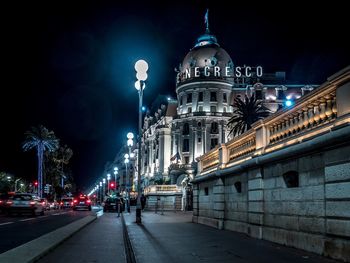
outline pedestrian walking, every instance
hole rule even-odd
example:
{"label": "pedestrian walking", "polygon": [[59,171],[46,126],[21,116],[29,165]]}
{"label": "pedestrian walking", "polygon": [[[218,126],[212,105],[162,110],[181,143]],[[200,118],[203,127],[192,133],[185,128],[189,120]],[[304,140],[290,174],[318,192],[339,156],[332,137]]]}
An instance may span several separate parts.
{"label": "pedestrian walking", "polygon": [[145,198],[144,194],[142,194],[140,199],[141,203],[141,207],[143,211],[144,210],[146,202],[146,196]]}

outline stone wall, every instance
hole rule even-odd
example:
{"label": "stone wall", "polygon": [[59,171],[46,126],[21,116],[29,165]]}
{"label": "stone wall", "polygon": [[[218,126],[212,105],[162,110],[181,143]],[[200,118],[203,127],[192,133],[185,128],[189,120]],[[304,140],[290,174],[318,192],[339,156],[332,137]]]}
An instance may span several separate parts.
{"label": "stone wall", "polygon": [[[193,221],[221,228],[245,233],[256,238],[260,238],[313,252],[338,259],[350,261],[350,150],[349,141],[343,144],[312,153],[262,165],[251,168],[244,172],[228,174],[223,177],[200,182],[194,186],[194,214]],[[298,187],[288,187],[283,175],[290,171],[297,171],[299,175]],[[241,185],[241,193],[235,185],[238,181]],[[207,187],[209,192],[204,192]]]}

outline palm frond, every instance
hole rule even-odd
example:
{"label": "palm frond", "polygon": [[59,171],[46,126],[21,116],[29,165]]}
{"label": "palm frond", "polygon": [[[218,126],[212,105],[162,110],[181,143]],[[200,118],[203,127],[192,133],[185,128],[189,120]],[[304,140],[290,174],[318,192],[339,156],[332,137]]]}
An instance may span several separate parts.
{"label": "palm frond", "polygon": [[234,107],[233,112],[233,116],[229,120],[227,124],[230,130],[229,135],[233,134],[234,136],[238,136],[251,128],[253,123],[268,116],[272,112],[264,106],[260,100],[259,102],[255,96],[248,97],[247,94],[243,100],[239,98],[235,98],[233,106]]}

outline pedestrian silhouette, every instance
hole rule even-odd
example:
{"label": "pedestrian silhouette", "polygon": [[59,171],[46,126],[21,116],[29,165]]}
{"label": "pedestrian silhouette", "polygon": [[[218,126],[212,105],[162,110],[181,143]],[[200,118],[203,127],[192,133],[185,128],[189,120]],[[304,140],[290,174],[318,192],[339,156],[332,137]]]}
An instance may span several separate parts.
{"label": "pedestrian silhouette", "polygon": [[142,194],[141,199],[141,207],[143,211],[146,203],[146,196],[145,198],[144,194]]}

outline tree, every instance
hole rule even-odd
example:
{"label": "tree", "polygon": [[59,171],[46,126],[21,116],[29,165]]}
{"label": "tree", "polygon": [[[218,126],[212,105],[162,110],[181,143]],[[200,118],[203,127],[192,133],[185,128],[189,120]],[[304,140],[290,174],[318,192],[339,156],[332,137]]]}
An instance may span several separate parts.
{"label": "tree", "polygon": [[[51,183],[58,186],[65,176],[64,167],[68,165],[70,160],[73,155],[73,152],[71,148],[70,148],[66,145],[62,146],[60,146],[56,151],[52,152],[47,152],[45,155],[47,156],[46,161],[47,159],[47,168],[51,177],[50,179]],[[63,183],[61,183],[61,187],[63,188],[64,187]]]}
{"label": "tree", "polygon": [[14,176],[10,174],[5,172],[0,172],[0,193],[6,193],[10,191],[11,191],[11,180],[10,182],[9,177],[13,177]]}
{"label": "tree", "polygon": [[59,140],[55,136],[54,132],[49,130],[42,125],[37,126],[39,127],[31,127],[31,130],[25,133],[26,138],[22,146],[23,150],[26,151],[36,148],[37,152],[38,164],[38,193],[41,198],[42,196],[42,187],[43,179],[42,181],[43,176],[42,171],[43,173],[43,159],[45,151],[54,151],[58,148],[59,144]]}
{"label": "tree", "polygon": [[251,128],[253,123],[268,116],[272,112],[264,106],[263,106],[261,101],[256,99],[254,95],[250,97],[245,95],[244,101],[239,98],[235,98],[233,106],[234,108],[233,112],[233,116],[229,120],[227,125],[230,130],[229,135],[232,134],[235,136],[237,136],[243,133]]}

